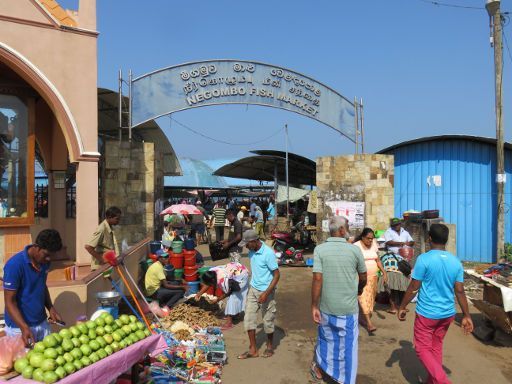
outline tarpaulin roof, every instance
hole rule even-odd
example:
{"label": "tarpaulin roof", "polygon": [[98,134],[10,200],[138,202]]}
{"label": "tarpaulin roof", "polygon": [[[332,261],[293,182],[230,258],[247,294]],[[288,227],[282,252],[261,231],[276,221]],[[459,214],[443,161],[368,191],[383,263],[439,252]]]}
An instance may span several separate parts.
{"label": "tarpaulin roof", "polygon": [[[286,180],[286,153],[281,151],[260,150],[262,151],[250,151],[259,155],[247,157],[221,167],[214,172],[215,175],[265,181],[273,181],[276,169],[277,171],[277,179],[282,182]],[[316,162],[296,154],[289,153],[289,183],[295,185],[316,185]]]}
{"label": "tarpaulin roof", "polygon": [[[289,200],[290,202],[294,202],[308,195],[312,191],[308,190],[299,188],[289,187]],[[276,202],[279,204],[287,201],[287,190],[286,186],[280,185],[278,187]]]}
{"label": "tarpaulin roof", "polygon": [[214,170],[202,160],[183,157],[179,159],[182,171],[182,176],[168,177],[165,178],[165,186],[188,188],[202,188],[225,189],[229,188],[229,186],[223,177],[213,175]]}

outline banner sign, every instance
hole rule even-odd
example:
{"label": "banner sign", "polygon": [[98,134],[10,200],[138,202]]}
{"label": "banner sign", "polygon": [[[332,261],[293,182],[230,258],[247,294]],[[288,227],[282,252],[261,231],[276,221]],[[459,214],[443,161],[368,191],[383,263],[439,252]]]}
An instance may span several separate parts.
{"label": "banner sign", "polygon": [[329,126],[354,141],[356,136],[354,118],[355,110],[353,104],[334,90],[302,74],[280,67],[256,62],[229,60],[216,60],[184,64],[156,71],[132,80],[131,116],[132,128],[153,119],[175,112],[197,107],[228,104],[245,104],[260,105],[284,109],[309,117]]}
{"label": "banner sign", "polygon": [[364,216],[365,202],[357,202],[343,201],[328,201],[324,203],[330,207],[333,215],[338,216],[342,216],[349,220],[349,228],[364,228]]}

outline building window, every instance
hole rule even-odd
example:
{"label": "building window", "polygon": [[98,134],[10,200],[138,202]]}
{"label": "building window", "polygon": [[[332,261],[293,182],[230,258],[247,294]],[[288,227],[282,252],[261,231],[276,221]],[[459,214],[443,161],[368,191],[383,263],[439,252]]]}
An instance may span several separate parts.
{"label": "building window", "polygon": [[0,94],[0,224],[31,224],[30,220],[33,216],[33,191],[31,187],[26,188],[33,185],[34,159],[34,143],[33,130],[31,126],[30,109],[28,103],[17,96]]}

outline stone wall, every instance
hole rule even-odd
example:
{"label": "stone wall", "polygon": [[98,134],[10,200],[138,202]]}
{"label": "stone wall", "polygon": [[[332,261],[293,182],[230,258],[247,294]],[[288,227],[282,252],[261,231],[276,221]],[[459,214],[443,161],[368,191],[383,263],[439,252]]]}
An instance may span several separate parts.
{"label": "stone wall", "polygon": [[[364,225],[376,230],[389,228],[389,219],[393,217],[394,211],[394,158],[390,155],[383,155],[367,154],[365,155],[354,155],[322,157],[317,159],[317,177],[318,199],[317,230],[319,243],[328,238],[328,233],[322,232],[322,221],[334,215],[330,208],[325,204],[329,201],[342,200],[353,202],[365,202]],[[358,229],[351,228],[352,232],[356,233]]]}
{"label": "stone wall", "polygon": [[155,201],[163,196],[162,157],[160,153],[155,154],[153,143],[131,142],[110,140],[105,142],[104,203],[105,209],[111,206],[118,206],[123,213],[120,225],[115,230],[117,239],[121,244],[124,239],[130,246],[148,237],[153,238],[155,229]]}

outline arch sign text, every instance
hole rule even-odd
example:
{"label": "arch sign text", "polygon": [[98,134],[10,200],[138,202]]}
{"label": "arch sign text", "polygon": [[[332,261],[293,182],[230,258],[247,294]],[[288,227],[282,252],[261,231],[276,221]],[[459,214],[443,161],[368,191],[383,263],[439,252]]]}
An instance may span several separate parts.
{"label": "arch sign text", "polygon": [[214,105],[231,104],[247,104],[260,105],[284,109],[304,115],[327,125],[354,141],[356,137],[354,116],[355,112],[354,104],[332,89],[304,75],[281,67],[255,62],[231,60],[213,60],[185,64],[162,69],[134,79],[131,83],[131,117],[132,127],[164,115],[191,108]]}

